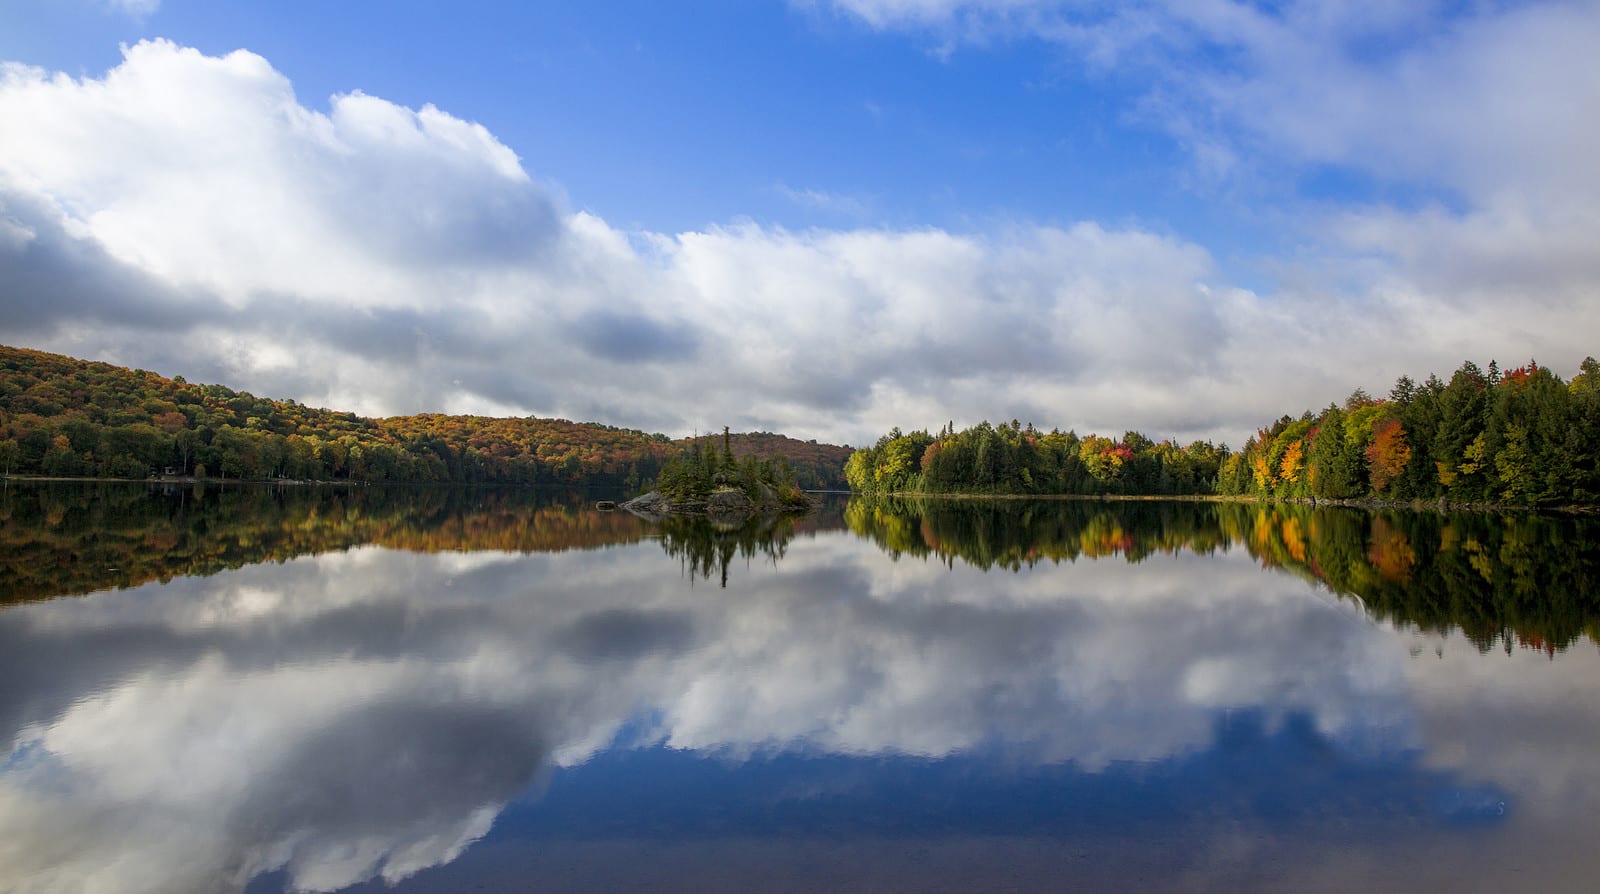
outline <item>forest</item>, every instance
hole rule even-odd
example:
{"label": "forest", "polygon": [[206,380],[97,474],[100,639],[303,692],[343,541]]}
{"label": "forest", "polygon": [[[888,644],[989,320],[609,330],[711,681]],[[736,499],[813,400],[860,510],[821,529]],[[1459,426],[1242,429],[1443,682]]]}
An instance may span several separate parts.
{"label": "forest", "polygon": [[1015,420],[995,427],[987,422],[959,431],[949,424],[935,436],[921,430],[906,434],[895,428],[872,447],[855,451],[846,463],[845,476],[852,490],[864,494],[937,493],[1180,495],[1212,493],[1219,470],[1229,457],[1228,448],[1200,440],[1183,447],[1171,440],[1157,442],[1131,430],[1118,439],[1053,430],[1046,433]]}
{"label": "forest", "polygon": [[1600,365],[1589,356],[1569,383],[1535,361],[1502,374],[1492,361],[1485,370],[1467,361],[1446,382],[1433,375],[1420,384],[1403,376],[1383,400],[1357,390],[1341,404],[1296,417],[1285,416],[1257,432],[1223,465],[1216,487],[1217,493],[1277,498],[1364,499],[1517,505],[1593,505],[1600,502]]}
{"label": "forest", "polygon": [[[1505,373],[1466,362],[1446,380],[1401,378],[1383,399],[1360,390],[1318,412],[1284,416],[1254,433],[1238,451],[1206,441],[1157,441],[1131,430],[1118,437],[1039,429],[1018,422],[905,433],[895,429],[861,451],[763,432],[731,434],[727,446],[735,460],[785,461],[798,487],[812,489],[847,487],[862,494],[919,493],[1242,496],[1269,499],[1368,500],[1542,506],[1600,504],[1600,364],[1590,357],[1569,382],[1534,361]],[[372,482],[427,482],[604,486],[637,490],[660,476],[669,460],[693,451],[697,440],[562,419],[424,414],[372,419],[106,364],[0,345],[0,474],[141,479],[156,477]]]}
{"label": "forest", "polygon": [[[689,449],[689,440],[596,423],[529,417],[502,418],[435,414],[371,418],[238,392],[221,385],[199,385],[149,372],[0,345],[0,474],[141,479],[156,477],[373,482],[427,482],[607,486],[636,489],[657,475],[667,460]],[[731,449],[735,458],[786,459],[800,487],[842,488],[842,467],[850,449],[760,432],[731,435]]]}
{"label": "forest", "polygon": [[1386,398],[1374,398],[1361,390],[1319,412],[1283,417],[1252,435],[1238,452],[1201,440],[1182,447],[1173,440],[1156,441],[1131,430],[1119,438],[1023,427],[1017,420],[994,427],[987,422],[959,431],[949,424],[938,433],[889,431],[872,446],[853,452],[844,471],[851,490],[861,493],[968,493],[1061,495],[1169,495],[1208,494],[1262,498],[1454,503],[1529,506],[1583,506],[1600,504],[1600,365],[1590,356],[1570,382],[1534,362],[1502,374],[1493,361],[1485,370],[1468,361],[1445,382],[1434,375],[1421,383],[1402,376]]}

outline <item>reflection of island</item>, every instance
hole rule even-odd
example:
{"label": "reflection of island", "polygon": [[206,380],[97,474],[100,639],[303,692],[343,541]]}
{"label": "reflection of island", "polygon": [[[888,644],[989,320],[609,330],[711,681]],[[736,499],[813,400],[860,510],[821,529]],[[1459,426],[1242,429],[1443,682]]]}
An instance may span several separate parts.
{"label": "reflection of island", "polygon": [[652,526],[626,513],[595,513],[578,494],[564,491],[443,487],[281,488],[266,486],[151,487],[116,483],[9,485],[0,496],[0,602],[23,601],[163,581],[370,544],[419,552],[492,550],[539,553],[640,541]]}
{"label": "reflection of island", "polygon": [[842,499],[813,499],[807,513],[736,513],[730,516],[679,514],[657,517],[657,533],[667,554],[679,558],[689,579],[718,580],[721,587],[728,587],[730,565],[736,557],[776,564],[786,554],[789,544],[796,536],[810,536],[820,531],[841,529],[845,526],[843,514],[846,504]]}
{"label": "reflection of island", "polygon": [[676,515],[663,518],[658,526],[662,545],[668,555],[679,558],[691,581],[696,578],[710,580],[715,576],[723,588],[727,588],[730,563],[736,557],[752,560],[759,557],[774,564],[784,556],[789,542],[796,534],[796,517],[792,515],[753,515],[744,516],[737,524],[715,521],[704,516]]}
{"label": "reflection of island", "polygon": [[1600,524],[1589,518],[1533,514],[1450,513],[1205,502],[1119,502],[1081,501],[999,502],[884,499],[852,501],[845,514],[848,527],[892,553],[960,560],[977,567],[1015,569],[1037,563],[1120,556],[1134,563],[1154,554],[1210,553],[1242,546],[1266,566],[1287,570],[1322,584],[1341,596],[1356,597],[1376,617],[1441,633],[1458,627],[1482,649],[1517,644],[1552,651],[1566,648],[1585,635],[1600,644]]}

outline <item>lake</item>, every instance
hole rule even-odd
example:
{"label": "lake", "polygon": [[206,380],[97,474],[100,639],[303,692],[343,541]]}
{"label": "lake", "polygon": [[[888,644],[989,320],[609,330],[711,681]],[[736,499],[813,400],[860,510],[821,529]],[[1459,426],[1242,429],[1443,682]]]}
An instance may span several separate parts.
{"label": "lake", "polygon": [[17,892],[352,891],[1240,891],[1590,891],[1600,868],[1594,830],[1600,807],[1600,522],[1585,518],[1164,502],[827,502],[815,516],[728,528],[594,511],[585,495],[489,490],[9,484],[0,495],[0,890]]}

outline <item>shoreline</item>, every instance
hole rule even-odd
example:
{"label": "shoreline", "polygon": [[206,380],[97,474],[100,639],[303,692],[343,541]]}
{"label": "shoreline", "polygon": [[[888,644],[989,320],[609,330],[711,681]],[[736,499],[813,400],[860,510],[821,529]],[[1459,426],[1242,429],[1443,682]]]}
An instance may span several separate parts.
{"label": "shoreline", "polygon": [[[184,476],[167,476],[155,478],[127,478],[88,476],[56,476],[11,474],[0,476],[2,481],[45,482],[110,483],[125,484],[210,484],[227,485],[238,484],[261,485],[330,486],[342,487],[355,486],[370,486],[374,482],[343,480],[266,479],[249,479]],[[428,485],[432,482],[383,482],[384,484],[397,483],[412,485]]]}
{"label": "shoreline", "polygon": [[534,489],[559,488],[611,491],[620,489],[609,485],[551,483],[547,484],[534,484],[518,482],[490,482],[325,480],[303,479],[252,479],[182,476],[150,478],[125,478],[82,476],[52,476],[12,474],[0,476],[0,482],[57,483],[64,482],[163,485],[223,485],[334,487],[342,488],[371,487]]}
{"label": "shoreline", "polygon": [[[1528,512],[1582,516],[1600,514],[1600,505],[1576,504],[1533,506],[1498,503],[1464,503],[1441,500],[1410,501],[1363,499],[1274,498],[1233,495],[1192,494],[1172,495],[1104,494],[1033,494],[899,491],[882,494],[864,494],[842,490],[805,490],[808,494],[847,495],[853,498],[879,498],[980,501],[1180,502],[1205,502],[1352,508],[1371,510],[1386,509],[1445,512]],[[0,482],[55,483],[65,482],[164,485],[230,485],[358,488],[363,487],[456,487],[519,488],[564,487],[586,489],[594,485],[538,485],[525,483],[276,479],[247,479],[183,476],[151,478],[127,478],[12,474],[0,476]],[[705,514],[692,511],[672,514]],[[626,501],[618,500],[620,509]]]}
{"label": "shoreline", "polygon": [[1442,500],[1424,501],[1409,501],[1365,499],[1268,498],[1236,495],[1187,494],[1183,495],[1065,494],[952,493],[903,491],[877,495],[851,493],[852,497],[870,498],[874,496],[919,499],[993,501],[1074,501],[1097,502],[1205,502],[1352,508],[1372,510],[1383,509],[1446,512],[1526,512],[1574,515],[1591,515],[1600,513],[1600,506],[1580,504],[1549,506],[1531,506],[1496,503],[1461,503]]}
{"label": "shoreline", "polygon": [[717,521],[747,520],[756,517],[809,514],[817,509],[816,501],[808,498],[803,505],[772,499],[752,500],[744,492],[736,490],[717,491],[703,498],[677,498],[654,490],[617,504],[617,508],[647,519],[658,520],[670,517],[705,517]]}

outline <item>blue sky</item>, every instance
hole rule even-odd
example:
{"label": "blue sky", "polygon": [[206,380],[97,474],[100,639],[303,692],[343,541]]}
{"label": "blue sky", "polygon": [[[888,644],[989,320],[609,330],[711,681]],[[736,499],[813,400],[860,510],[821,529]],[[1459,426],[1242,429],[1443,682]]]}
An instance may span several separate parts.
{"label": "blue sky", "polygon": [[293,82],[303,104],[325,110],[327,96],[358,90],[416,109],[428,103],[483,125],[518,153],[530,169],[559,180],[575,204],[622,226],[674,232],[743,217],[790,226],[872,223],[973,228],[993,218],[1172,220],[1215,228],[1228,220],[1182,184],[1180,152],[1162,132],[1124,120],[1138,93],[1111,77],[1088,77],[1038,40],[940,57],[939,42],[919,35],[881,35],[828,11],[751,2],[527,4],[350,3],[186,4],[167,0],[152,14],[134,17],[94,3],[34,3],[0,42],[4,57],[71,73],[97,74],[121,61],[118,46],[160,36],[215,56],[242,48],[261,54]]}
{"label": "blue sky", "polygon": [[[1264,420],[1467,361],[1538,359],[1564,372],[1593,350],[1577,333],[1598,331],[1595,192],[1597,76],[1587,51],[1600,29],[1595,3],[1291,2],[1109,3],[1056,0],[811,0],[675,4],[193,3],[176,0],[12,0],[0,15],[0,58],[12,64],[0,93],[0,129],[25,138],[0,149],[0,220],[21,234],[0,257],[0,339],[377,413],[439,409],[571,416],[678,432],[725,422],[857,442],[883,429],[1023,416],[1047,426],[1237,440]],[[399,155],[398,130],[352,142],[334,98],[358,95],[407,119],[427,151]],[[452,256],[430,225],[469,218],[478,247]],[[467,147],[425,124],[428,107],[489,141]],[[183,352],[140,333],[187,318]],[[660,338],[634,359],[586,346],[632,344]],[[481,179],[508,152],[524,176]],[[384,252],[358,245],[364,226],[386,231]],[[326,134],[297,129],[305,116],[335,123]],[[296,221],[327,225],[297,245]],[[303,325],[285,340],[285,315]],[[142,147],[119,167],[115,151]]]}

